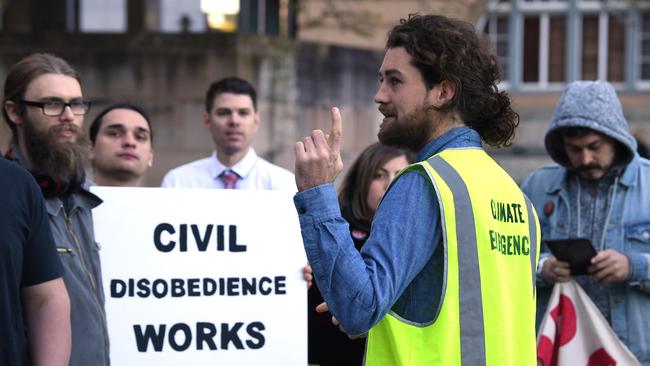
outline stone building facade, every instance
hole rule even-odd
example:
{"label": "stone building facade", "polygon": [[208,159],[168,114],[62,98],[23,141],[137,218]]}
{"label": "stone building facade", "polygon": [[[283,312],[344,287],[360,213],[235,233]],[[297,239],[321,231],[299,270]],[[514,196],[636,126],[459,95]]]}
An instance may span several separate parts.
{"label": "stone building facade", "polygon": [[[262,123],[254,144],[258,154],[293,171],[294,143],[315,128],[329,128],[329,106],[341,106],[344,119],[343,159],[348,163],[367,145],[374,142],[381,118],[372,100],[377,86],[377,72],[383,56],[383,39],[391,24],[413,12],[441,12],[473,22],[488,33],[506,66],[504,87],[513,96],[515,109],[521,114],[521,123],[512,147],[490,152],[519,181],[536,166],[549,162],[543,147],[542,138],[564,83],[521,80],[522,50],[519,21],[531,18],[525,7],[513,13],[501,5],[509,1],[382,1],[330,1],[306,0],[301,2],[304,9],[299,18],[296,38],[258,34],[204,32],[200,33],[158,33],[146,6],[151,0],[129,1],[129,30],[123,33],[104,34],[78,32],[52,26],[46,31],[32,21],[24,4],[35,5],[35,1],[21,0],[17,17],[13,17],[0,34],[0,79],[4,80],[8,68],[20,58],[33,51],[53,52],[71,62],[82,73],[84,94],[94,102],[86,124],[106,105],[122,101],[133,101],[143,105],[153,118],[155,161],[145,180],[146,186],[158,186],[164,173],[173,167],[210,154],[214,146],[202,123],[204,94],[211,82],[222,77],[236,75],[250,80],[258,89]],[[650,121],[650,91],[624,73],[627,81],[617,83],[626,115],[634,129],[643,129]],[[335,4],[339,12],[370,18],[372,34],[361,37],[358,30],[339,29],[337,33],[329,29],[337,24],[327,17],[320,23],[308,23],[317,14],[323,14],[324,3]],[[0,128],[0,148],[7,148],[9,133],[3,122]],[[5,0],[3,18],[7,20],[7,1],[15,6],[16,2]],[[642,8],[635,16],[646,19]],[[566,66],[569,77],[576,71]],[[357,7],[364,4],[369,5],[367,10]],[[290,1],[280,0],[280,6]],[[134,18],[147,20],[138,23]]]}

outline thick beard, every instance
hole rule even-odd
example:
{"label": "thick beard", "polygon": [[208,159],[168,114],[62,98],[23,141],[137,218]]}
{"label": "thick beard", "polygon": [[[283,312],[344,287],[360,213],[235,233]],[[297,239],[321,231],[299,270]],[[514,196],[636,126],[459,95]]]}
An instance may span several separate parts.
{"label": "thick beard", "polygon": [[[37,129],[31,121],[26,121],[25,126],[25,147],[32,165],[32,173],[36,175],[45,175],[53,179],[71,182],[86,166],[88,160],[90,145],[89,141],[84,131],[73,123],[58,124],[45,131]],[[61,141],[57,136],[58,131],[69,129],[76,131],[76,139],[73,141]]]}
{"label": "thick beard", "polygon": [[381,143],[385,145],[401,148],[407,148],[418,153],[430,140],[435,130],[434,111],[431,106],[421,105],[411,113],[399,119],[385,125],[381,128],[378,134],[378,138]]}

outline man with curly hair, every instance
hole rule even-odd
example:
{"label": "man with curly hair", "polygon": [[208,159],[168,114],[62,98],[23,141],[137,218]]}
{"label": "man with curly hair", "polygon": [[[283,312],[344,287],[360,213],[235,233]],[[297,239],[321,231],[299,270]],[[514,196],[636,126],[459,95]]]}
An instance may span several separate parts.
{"label": "man with curly hair", "polygon": [[370,235],[360,253],[356,252],[346,224],[338,208],[333,181],[342,168],[340,153],[342,123],[339,109],[332,108],[332,129],[328,135],[318,130],[296,144],[296,180],[299,191],[294,199],[299,215],[306,252],[326,304],[319,305],[318,311],[330,310],[335,323],[352,336],[369,332],[365,360],[366,365],[535,365],[535,277],[539,247],[539,226],[534,209],[513,180],[482,148],[481,141],[493,147],[508,146],[518,123],[518,115],[511,109],[509,97],[497,88],[500,72],[496,56],[480,41],[472,25],[441,16],[412,15],[391,30],[388,37],[385,56],[379,71],[380,85],[374,99],[384,117],[378,136],[381,143],[418,150],[418,162],[402,172],[386,193],[375,215]]}

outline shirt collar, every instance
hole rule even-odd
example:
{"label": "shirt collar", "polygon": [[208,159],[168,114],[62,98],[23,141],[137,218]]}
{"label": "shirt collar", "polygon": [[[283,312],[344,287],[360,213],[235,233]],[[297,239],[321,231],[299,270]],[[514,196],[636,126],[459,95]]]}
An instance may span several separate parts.
{"label": "shirt collar", "polygon": [[[90,210],[100,205],[103,201],[102,199],[84,188],[72,194],[68,194],[67,196],[69,200],[70,206],[69,212],[71,212],[76,208],[82,208],[88,210]],[[45,204],[48,214],[54,216],[58,216],[59,212],[63,207],[62,200],[60,197],[53,197],[45,200]]]}
{"label": "shirt collar", "polygon": [[417,158],[418,161],[423,161],[445,149],[454,148],[481,147],[480,135],[474,130],[466,126],[459,126],[461,127],[456,127],[450,130],[426,144],[424,148],[419,151]]}
{"label": "shirt collar", "polygon": [[211,172],[211,176],[216,179],[226,170],[230,170],[236,173],[239,177],[243,179],[247,177],[253,169],[257,162],[258,157],[254,149],[251,147],[243,159],[231,167],[227,167],[218,160],[216,151],[213,151],[211,158],[213,162],[210,166]]}

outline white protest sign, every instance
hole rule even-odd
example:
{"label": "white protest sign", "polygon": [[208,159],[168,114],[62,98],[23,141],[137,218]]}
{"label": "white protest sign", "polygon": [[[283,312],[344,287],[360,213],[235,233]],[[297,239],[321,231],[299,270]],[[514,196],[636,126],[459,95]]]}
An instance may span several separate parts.
{"label": "white protest sign", "polygon": [[105,201],[93,211],[96,241],[101,245],[101,257],[112,365],[307,365],[307,320],[306,285],[301,271],[307,262],[302,244],[298,219],[290,192],[203,189],[127,188],[93,187],[92,191]]}

